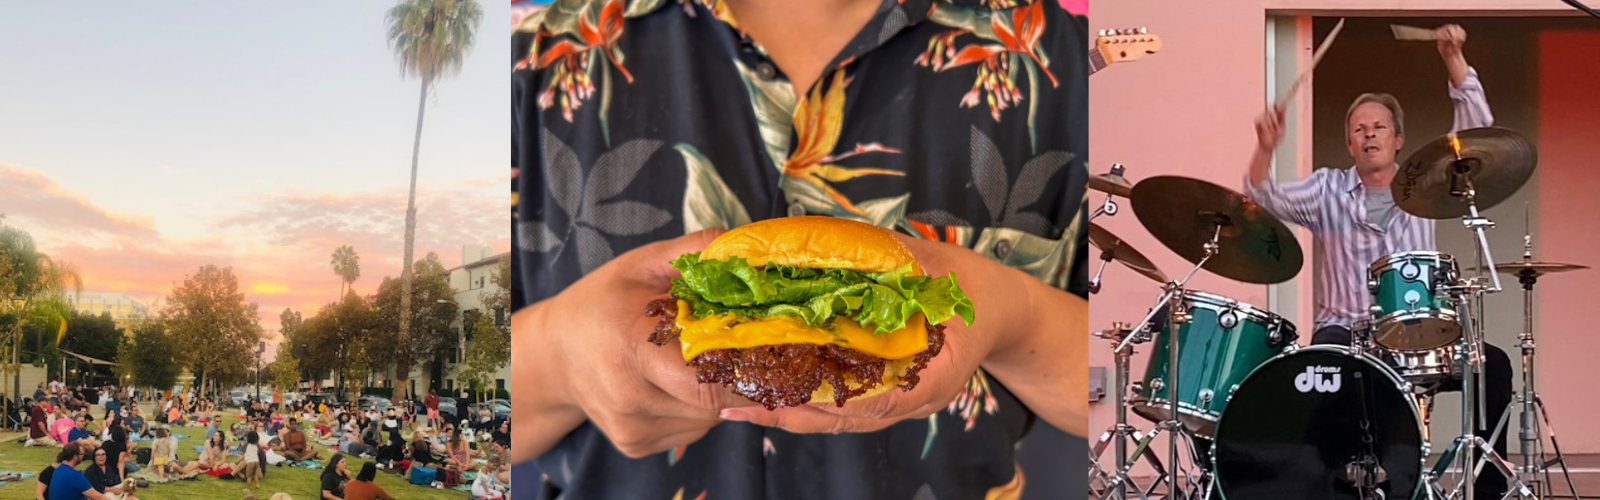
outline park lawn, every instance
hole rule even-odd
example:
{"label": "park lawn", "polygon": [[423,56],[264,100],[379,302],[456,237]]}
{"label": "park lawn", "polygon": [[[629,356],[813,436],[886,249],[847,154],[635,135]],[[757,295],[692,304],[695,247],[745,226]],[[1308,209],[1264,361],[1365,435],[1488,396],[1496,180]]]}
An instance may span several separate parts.
{"label": "park lawn", "polygon": [[[0,471],[33,473],[32,477],[17,483],[0,485],[0,500],[21,500],[34,498],[37,473],[49,464],[59,449],[52,447],[25,447],[17,441],[23,437],[21,433],[0,434]],[[158,484],[153,482],[149,487],[139,489],[135,495],[142,500],[241,499],[246,495],[242,480],[223,480],[202,474],[195,480]],[[267,500],[273,493],[286,492],[295,500],[316,500],[320,498],[320,470],[286,466],[281,467],[269,466],[265,477],[250,494],[261,500]],[[470,497],[469,492],[410,485],[402,476],[379,470],[376,483],[399,500],[460,500]],[[175,433],[185,437],[179,441],[179,458],[191,462],[198,456],[193,447],[203,445],[206,427],[175,427]],[[347,456],[347,465],[353,477],[367,460]],[[324,464],[331,456],[326,447],[313,443],[319,454],[319,462]],[[223,421],[231,424],[234,420],[231,414],[224,414]],[[140,441],[137,446],[144,448],[150,445],[150,441]],[[146,475],[146,470],[134,473],[135,478]]]}

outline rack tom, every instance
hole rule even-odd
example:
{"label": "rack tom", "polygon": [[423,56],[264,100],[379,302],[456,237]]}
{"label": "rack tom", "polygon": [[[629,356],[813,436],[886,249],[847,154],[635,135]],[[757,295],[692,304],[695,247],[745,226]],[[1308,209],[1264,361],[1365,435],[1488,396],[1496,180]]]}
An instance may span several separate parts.
{"label": "rack tom", "polygon": [[1393,254],[1379,259],[1370,265],[1368,286],[1373,298],[1372,312],[1373,340],[1379,346],[1398,351],[1420,351],[1437,349],[1455,343],[1462,335],[1455,304],[1444,291],[1444,287],[1457,281],[1459,275],[1454,258],[1447,254],[1431,251],[1415,251]]}

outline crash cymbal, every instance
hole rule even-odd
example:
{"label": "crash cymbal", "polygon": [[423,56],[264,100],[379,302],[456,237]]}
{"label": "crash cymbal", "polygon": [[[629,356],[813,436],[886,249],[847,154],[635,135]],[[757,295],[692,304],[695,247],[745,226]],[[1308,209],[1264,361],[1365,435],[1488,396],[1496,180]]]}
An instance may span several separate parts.
{"label": "crash cymbal", "polygon": [[[1497,270],[1501,274],[1517,276],[1525,272],[1532,272],[1536,276],[1589,269],[1589,266],[1576,264],[1532,261],[1520,261],[1515,261],[1495,264]],[[1469,271],[1480,271],[1479,267],[1471,267]]]}
{"label": "crash cymbal", "polygon": [[1126,198],[1130,196],[1133,185],[1120,175],[1114,174],[1097,174],[1089,178],[1087,184],[1089,189],[1104,192],[1112,195]]}
{"label": "crash cymbal", "polygon": [[1532,144],[1515,132],[1499,128],[1476,128],[1456,133],[1458,147],[1454,146],[1449,135],[1433,140],[1414,153],[1399,167],[1391,187],[1396,205],[1404,211],[1423,218],[1444,219],[1461,217],[1470,214],[1464,197],[1452,195],[1452,177],[1459,157],[1466,170],[1465,177],[1474,189],[1476,206],[1481,212],[1507,199],[1529,180],[1537,164],[1537,154]]}
{"label": "crash cymbal", "polygon": [[1090,243],[1104,252],[1110,253],[1112,258],[1125,266],[1142,275],[1164,284],[1168,281],[1166,275],[1154,265],[1151,261],[1120,238],[1095,223],[1089,223],[1088,232]]}
{"label": "crash cymbal", "polygon": [[1299,242],[1286,226],[1261,207],[1241,194],[1209,182],[1176,176],[1162,176],[1146,179],[1136,184],[1130,197],[1137,218],[1164,245],[1187,260],[1197,263],[1204,257],[1204,248],[1220,224],[1219,251],[1202,267],[1222,277],[1257,284],[1271,284],[1286,281],[1297,275],[1303,263]]}

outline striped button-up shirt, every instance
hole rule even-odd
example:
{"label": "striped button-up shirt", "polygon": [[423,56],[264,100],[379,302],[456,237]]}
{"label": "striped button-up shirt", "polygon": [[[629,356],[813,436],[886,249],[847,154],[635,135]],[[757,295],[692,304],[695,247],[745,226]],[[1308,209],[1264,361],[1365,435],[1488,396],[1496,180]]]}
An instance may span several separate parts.
{"label": "striped button-up shirt", "polygon": [[[1396,253],[1436,249],[1434,222],[1400,211],[1383,226],[1373,225],[1366,216],[1365,191],[1355,167],[1340,169],[1320,168],[1307,178],[1295,182],[1279,183],[1269,180],[1253,186],[1247,171],[1244,182],[1246,193],[1275,217],[1309,228],[1314,236],[1314,247],[1319,264],[1314,287],[1315,329],[1333,325],[1349,328],[1355,322],[1370,318],[1371,295],[1366,286],[1369,266],[1378,259]],[[1462,86],[1447,85],[1454,105],[1454,120],[1452,131],[1491,126],[1493,118],[1476,71],[1469,68],[1469,74]]]}

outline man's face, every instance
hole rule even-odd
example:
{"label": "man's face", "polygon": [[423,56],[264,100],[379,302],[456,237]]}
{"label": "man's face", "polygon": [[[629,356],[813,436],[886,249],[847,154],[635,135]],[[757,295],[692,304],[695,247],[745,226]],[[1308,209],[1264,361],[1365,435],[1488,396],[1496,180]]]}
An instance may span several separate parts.
{"label": "man's face", "polygon": [[1396,134],[1393,114],[1384,105],[1374,102],[1365,102],[1355,108],[1351,114],[1347,126],[1347,145],[1349,153],[1360,167],[1370,168],[1394,165],[1397,154],[1404,144],[1404,137]]}

